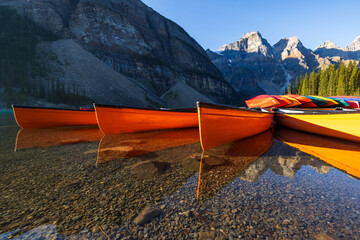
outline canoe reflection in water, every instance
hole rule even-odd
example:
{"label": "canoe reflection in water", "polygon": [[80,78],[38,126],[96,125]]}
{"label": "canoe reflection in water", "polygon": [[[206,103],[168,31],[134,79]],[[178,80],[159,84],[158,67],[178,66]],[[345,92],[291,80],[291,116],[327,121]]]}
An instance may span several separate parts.
{"label": "canoe reflection in water", "polygon": [[103,135],[98,127],[60,127],[58,128],[33,128],[23,129],[19,130],[16,138],[15,151],[23,149],[34,148],[42,148],[54,146],[58,146],[78,143],[99,141]]}
{"label": "canoe reflection in water", "polygon": [[200,165],[200,173],[197,192],[198,199],[203,200],[209,199],[217,193],[223,187],[231,182],[244,170],[253,162],[266,152],[272,145],[273,141],[273,135],[271,129],[264,132],[253,136],[229,143],[210,149],[205,152]]}
{"label": "canoe reflection in water", "polygon": [[106,135],[101,139],[98,150],[97,163],[102,163],[122,158],[126,158],[135,157],[168,148],[181,146],[184,145],[199,142],[199,132],[198,128],[189,128],[185,129],[167,130],[138,133],[114,134]]}
{"label": "canoe reflection in water", "polygon": [[360,144],[358,143],[348,141],[314,134],[298,131],[282,127],[275,130],[275,137],[281,141],[304,152],[314,156],[322,160],[336,168],[349,174],[354,177],[360,179]]}

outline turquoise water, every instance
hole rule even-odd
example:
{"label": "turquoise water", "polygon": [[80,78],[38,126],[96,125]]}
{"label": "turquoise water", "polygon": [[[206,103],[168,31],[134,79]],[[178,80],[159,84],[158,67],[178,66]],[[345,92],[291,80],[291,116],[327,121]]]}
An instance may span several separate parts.
{"label": "turquoise water", "polygon": [[[314,156],[304,153],[281,142],[266,134],[220,147],[205,153],[198,196],[200,143],[196,142],[178,146],[169,143],[169,148],[160,141],[166,134],[145,135],[137,134],[104,139],[95,129],[73,129],[22,131],[16,125],[11,112],[0,112],[0,195],[0,239],[108,239],[162,239],[195,239],[199,238],[238,239],[308,239],[324,237],[333,237],[345,239],[360,239],[360,183],[357,177],[349,174],[343,169],[338,169]],[[141,212],[148,206],[152,207],[154,216],[142,224],[137,224]]]}

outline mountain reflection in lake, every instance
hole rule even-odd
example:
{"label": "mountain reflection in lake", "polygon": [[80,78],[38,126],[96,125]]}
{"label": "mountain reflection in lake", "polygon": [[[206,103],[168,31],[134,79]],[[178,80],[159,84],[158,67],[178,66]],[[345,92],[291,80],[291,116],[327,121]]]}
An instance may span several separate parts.
{"label": "mountain reflection in lake", "polygon": [[[201,150],[196,130],[163,131],[150,133],[105,137],[100,141],[97,135],[88,140],[75,134],[67,140],[59,140],[63,134],[58,132],[48,137],[45,145],[37,144],[43,134],[32,132],[29,138],[32,143],[14,153],[14,145],[19,128],[13,126],[10,114],[0,113],[6,127],[0,127],[1,151],[0,168],[0,239],[16,236],[23,238],[94,239],[107,239],[104,232],[112,239],[131,239],[216,238],[220,239],[251,238],[299,239],[331,236],[347,239],[359,239],[360,211],[360,184],[355,174],[341,167],[347,163],[335,165],[334,161],[341,163],[342,155],[331,154],[333,162],[319,159],[325,152],[318,154],[296,145],[294,139],[284,139],[275,133],[276,139],[268,132],[209,150],[204,155],[198,199],[196,193],[199,177],[199,157]],[[154,217],[139,226],[134,219],[146,206],[151,206]],[[351,169],[359,170],[354,160]],[[356,153],[357,144],[350,148]],[[306,143],[306,149],[312,144]],[[314,155],[302,152],[297,149],[305,151]],[[345,150],[343,145],[339,150]]]}

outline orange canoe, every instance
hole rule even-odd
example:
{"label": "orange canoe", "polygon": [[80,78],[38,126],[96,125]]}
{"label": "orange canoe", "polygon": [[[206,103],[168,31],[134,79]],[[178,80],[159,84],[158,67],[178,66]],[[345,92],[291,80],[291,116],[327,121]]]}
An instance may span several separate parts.
{"label": "orange canoe", "polygon": [[97,119],[100,130],[105,134],[127,133],[138,132],[167,129],[197,127],[198,125],[197,113],[195,108],[183,109],[156,109],[134,108],[117,106],[94,104]]}
{"label": "orange canoe", "polygon": [[204,151],[220,145],[257,134],[263,132],[271,127],[273,118],[273,114],[269,112],[264,112],[260,109],[258,110],[238,108],[224,106],[212,104],[197,102],[200,136],[201,144]]}
{"label": "orange canoe", "polygon": [[278,128],[275,132],[275,137],[285,143],[302,151],[317,157],[322,160],[326,162],[334,167],[351,175],[355,177],[360,179],[360,144],[339,139],[322,136],[293,130],[286,128]]}
{"label": "orange canoe", "polygon": [[15,118],[18,125],[22,128],[46,128],[51,127],[74,126],[86,126],[97,125],[97,123],[94,110],[81,110],[63,109],[51,108],[33,107],[19,106],[13,105],[13,109]]}

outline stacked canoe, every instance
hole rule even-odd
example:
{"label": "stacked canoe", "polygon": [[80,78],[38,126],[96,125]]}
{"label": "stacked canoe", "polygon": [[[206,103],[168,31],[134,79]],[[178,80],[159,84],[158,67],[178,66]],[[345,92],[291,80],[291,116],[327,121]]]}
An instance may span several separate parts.
{"label": "stacked canoe", "polygon": [[360,142],[360,113],[359,108],[360,100],[360,96],[333,96],[329,97],[315,96],[304,96],[292,94],[287,95],[260,95],[246,101],[247,107],[253,107],[268,108],[275,113],[275,123],[278,125],[298,130],[317,134],[332,137],[343,139],[356,142]]}
{"label": "stacked canoe", "polygon": [[245,101],[248,107],[251,108],[261,107],[262,108],[273,108],[271,107],[280,108],[332,108],[339,107],[359,109],[360,107],[360,96],[333,96],[329,97],[315,96],[306,96],[291,94],[287,95],[260,95]]}

